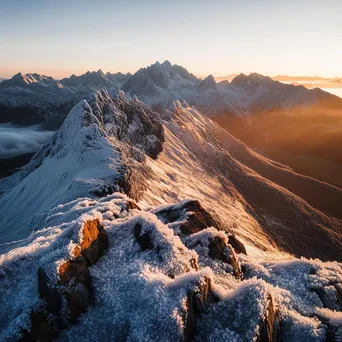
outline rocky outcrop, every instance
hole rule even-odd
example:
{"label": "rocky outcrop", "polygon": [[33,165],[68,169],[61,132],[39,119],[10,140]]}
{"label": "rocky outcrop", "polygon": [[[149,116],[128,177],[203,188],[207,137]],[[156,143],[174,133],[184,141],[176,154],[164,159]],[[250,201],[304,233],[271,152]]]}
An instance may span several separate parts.
{"label": "rocky outcrop", "polygon": [[87,221],[83,226],[82,233],[82,240],[80,244],[80,248],[73,252],[78,256],[82,255],[87,262],[88,265],[94,265],[102,255],[108,246],[108,237],[106,232],[101,224],[99,220],[95,220],[91,221]]}
{"label": "rocky outcrop", "polygon": [[78,245],[74,249],[72,253],[72,258],[61,263],[55,272],[52,265],[47,265],[39,267],[38,272],[38,291],[40,296],[44,303],[40,310],[32,311],[30,316],[31,322],[31,327],[30,331],[23,331],[23,340],[30,340],[49,341],[56,337],[59,331],[71,324],[76,324],[79,316],[88,309],[92,295],[91,281],[88,267],[96,263],[108,247],[108,237],[106,232],[98,219],[85,221],[80,231],[80,240]]}
{"label": "rocky outcrop", "polygon": [[198,200],[184,200],[177,204],[161,208],[154,211],[154,214],[164,222],[168,223],[172,223],[177,222],[180,230],[182,234],[187,235],[195,233],[200,231],[208,227],[212,227],[219,228],[219,226],[210,213],[205,210],[201,205]]}
{"label": "rocky outcrop", "polygon": [[218,236],[217,236],[212,239],[211,240],[208,246],[209,250],[209,255],[211,258],[220,260],[223,262],[230,264],[233,268],[233,273],[237,279],[241,279],[244,277],[243,276],[239,262],[236,256],[232,247],[232,246],[228,245],[224,239]]}
{"label": "rocky outcrop", "polygon": [[231,234],[229,234],[228,237],[228,244],[232,246],[237,254],[243,254],[247,255],[247,252],[245,247],[242,242],[238,240],[235,235]]}

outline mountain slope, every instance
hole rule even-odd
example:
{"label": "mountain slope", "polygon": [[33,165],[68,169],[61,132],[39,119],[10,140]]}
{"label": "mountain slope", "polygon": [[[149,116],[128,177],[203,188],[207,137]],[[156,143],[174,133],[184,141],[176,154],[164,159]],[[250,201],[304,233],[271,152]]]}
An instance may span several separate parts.
{"label": "mountain slope", "polygon": [[[7,189],[5,183],[2,190],[4,194],[0,199],[1,207],[0,211],[1,223],[1,251],[11,247],[7,242],[18,240],[28,237],[33,231],[41,229],[44,225],[44,220],[49,210],[59,204],[64,203],[92,194],[98,194],[116,191],[122,188],[133,197],[137,196],[139,192],[139,186],[143,165],[144,153],[153,157],[161,150],[161,143],[163,139],[162,128],[158,120],[158,115],[137,100],[126,101],[122,93],[115,99],[111,99],[107,91],[103,91],[95,94],[89,105],[86,101],[82,101],[73,108],[59,131],[55,133],[48,143],[39,150],[24,169],[18,174],[14,176],[14,184],[9,180],[11,188]],[[129,178],[135,178],[134,182],[129,182]],[[135,148],[131,147],[133,143]]]}
{"label": "mountain slope", "polygon": [[[272,162],[253,152],[227,132],[192,108],[183,108],[179,102],[173,112],[167,111],[164,116],[166,140],[163,151],[156,161],[151,161],[151,167],[155,174],[150,181],[153,191],[144,193],[148,203],[161,204],[179,200],[184,197],[196,196],[204,206],[224,222],[224,226],[261,248],[269,250],[276,246],[282,250],[300,256],[340,259],[342,226],[339,208],[342,193],[340,189],[304,176],[298,175],[283,165]],[[329,217],[318,210],[324,210],[340,219]]]}

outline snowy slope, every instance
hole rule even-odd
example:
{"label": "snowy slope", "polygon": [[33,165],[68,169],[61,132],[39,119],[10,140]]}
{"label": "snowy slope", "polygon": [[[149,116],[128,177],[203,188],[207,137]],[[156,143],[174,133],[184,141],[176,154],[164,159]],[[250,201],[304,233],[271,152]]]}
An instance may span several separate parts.
{"label": "snowy slope", "polygon": [[[166,141],[162,152],[156,161],[148,161],[155,174],[149,181],[149,190],[144,195],[147,203],[162,204],[180,200],[185,197],[197,197],[205,207],[223,222],[224,229],[233,231],[245,240],[263,250],[274,250],[274,248],[301,256],[316,257],[333,260],[339,257],[342,250],[342,230],[341,215],[338,220],[325,215],[320,211],[332,209],[327,204],[334,197],[339,203],[342,199],[342,193],[340,189],[304,176],[298,175],[285,166],[270,161],[250,150],[242,143],[209,119],[191,107],[185,108],[178,101],[173,111],[166,111],[163,117],[164,121]],[[338,207],[335,211],[331,210],[330,215],[338,215]],[[313,192],[318,197],[312,197]],[[304,232],[311,232],[307,236]]]}
{"label": "snowy slope", "polygon": [[[0,198],[1,236],[1,245],[0,250],[6,250],[13,247],[5,243],[25,238],[30,235],[33,231],[41,229],[44,225],[44,220],[49,210],[59,204],[68,202],[74,199],[105,191],[115,192],[126,185],[126,178],[134,177],[134,158],[139,159],[139,166],[144,159],[143,152],[153,157],[160,151],[163,138],[161,125],[158,121],[158,115],[152,112],[138,101],[126,101],[124,95],[120,94],[117,99],[111,99],[107,91],[103,91],[95,94],[90,104],[83,100],[72,109],[60,130],[54,134],[48,143],[39,150],[29,163],[19,174],[15,175],[2,184],[2,190],[5,194]],[[138,192],[139,179],[135,179],[137,189],[132,186],[129,192],[132,197]],[[128,145],[123,146],[120,140]],[[135,149],[129,146],[134,143]]]}

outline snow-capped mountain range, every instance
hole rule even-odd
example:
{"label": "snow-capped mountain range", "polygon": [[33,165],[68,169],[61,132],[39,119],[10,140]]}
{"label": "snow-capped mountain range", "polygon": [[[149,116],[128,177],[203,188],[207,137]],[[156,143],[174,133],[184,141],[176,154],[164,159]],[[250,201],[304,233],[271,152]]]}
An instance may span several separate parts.
{"label": "snow-capped mountain range", "polygon": [[155,110],[161,111],[177,100],[186,102],[207,115],[216,116],[229,116],[241,118],[252,114],[275,110],[289,111],[294,108],[309,108],[322,105],[330,107],[342,108],[342,99],[321,90],[317,88],[310,90],[302,86],[295,86],[281,83],[270,78],[254,73],[247,75],[241,74],[235,77],[231,83],[224,81],[217,83],[211,74],[202,81],[182,67],[166,61],[138,70],[135,74],[109,73],[105,74],[100,70],[96,72],[88,72],[84,75],[56,80],[50,77],[36,74],[18,74],[0,84],[0,122],[7,122],[12,121],[21,123],[44,122],[59,127],[72,106],[95,91],[101,89],[105,89],[111,94],[115,94],[118,90],[123,89],[127,96],[135,96]]}
{"label": "snow-capped mountain range", "polygon": [[[103,89],[82,100],[73,107],[60,128],[21,171],[0,181],[0,341],[33,340],[56,341],[224,341],[243,342],[342,341],[342,217],[340,208],[329,205],[331,198],[336,204],[342,201],[341,189],[294,172],[288,167],[268,159],[253,151],[195,108],[176,100],[159,114],[151,109],[137,97],[128,96],[122,91],[114,95]],[[186,74],[186,82],[166,64],[175,83],[196,82],[192,75]],[[214,84],[211,78],[197,84],[196,89],[210,89]],[[139,77],[148,84],[144,70]],[[45,78],[41,82],[50,83],[51,79]]]}

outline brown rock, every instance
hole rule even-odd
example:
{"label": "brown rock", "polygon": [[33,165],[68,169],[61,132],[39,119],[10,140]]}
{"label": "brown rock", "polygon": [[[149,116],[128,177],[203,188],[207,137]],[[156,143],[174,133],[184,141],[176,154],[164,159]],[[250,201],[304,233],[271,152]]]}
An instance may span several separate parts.
{"label": "brown rock", "polygon": [[83,239],[81,243],[81,253],[83,257],[84,257],[88,264],[93,265],[97,262],[100,257],[101,257],[108,246],[108,236],[105,230],[101,224],[99,220],[95,219],[97,220],[88,221],[83,225],[82,229]]}
{"label": "brown rock", "polygon": [[85,285],[85,287],[89,288],[90,281],[88,268],[86,261],[83,257],[79,257],[72,260],[67,261],[60,266],[58,271],[60,279],[59,284],[64,286],[71,285],[81,284]]}
{"label": "brown rock", "polygon": [[258,336],[255,342],[277,342],[281,340],[280,327],[280,319],[279,312],[274,309],[273,300],[270,294],[267,299],[268,303],[264,318],[259,325],[260,327]]}
{"label": "brown rock", "polygon": [[186,220],[179,225],[181,232],[186,235],[192,234],[212,226],[218,229],[219,227],[217,223],[213,218],[201,205],[198,200],[191,200],[187,201],[181,206],[179,204],[175,206],[168,206],[162,209],[160,209],[155,213],[157,217],[161,219],[165,223],[170,223],[178,221],[183,221],[184,215],[186,216]]}
{"label": "brown rock", "polygon": [[212,258],[220,260],[226,263],[232,264],[234,276],[238,279],[242,279],[242,272],[239,263],[231,246],[226,244],[224,240],[220,237],[216,236],[209,244],[209,256]]}
{"label": "brown rock", "polygon": [[184,341],[187,342],[193,341],[196,325],[196,319],[198,315],[207,311],[208,308],[211,303],[214,303],[219,301],[218,297],[212,292],[212,287],[210,278],[205,277],[205,281],[200,283],[193,292],[188,293],[187,300],[187,305],[188,309],[185,315],[184,320]]}
{"label": "brown rock", "polygon": [[137,205],[135,201],[129,200],[128,200],[126,204],[126,208],[129,210],[131,210],[136,209],[141,211],[141,208]]}
{"label": "brown rock", "polygon": [[91,283],[88,269],[88,265],[92,265],[96,263],[108,246],[108,238],[107,234],[99,220],[92,220],[84,223],[82,229],[83,239],[79,246],[74,249],[73,253],[74,259],[65,261],[58,269],[58,281],[49,278],[48,272],[41,266],[38,270],[38,289],[40,297],[46,301],[46,307],[40,311],[31,315],[31,321],[33,329],[32,333],[24,333],[24,338],[35,340],[48,341],[54,339],[49,336],[57,333],[57,328],[51,327],[50,320],[46,319],[45,311],[58,321],[62,323],[66,313],[61,312],[63,307],[62,303],[66,303],[67,313],[67,321],[72,324],[76,323],[80,314],[85,311],[89,305],[91,293]]}
{"label": "brown rock", "polygon": [[247,255],[247,251],[246,251],[245,247],[242,242],[239,241],[235,236],[236,235],[229,235],[228,238],[228,244],[230,244],[234,249],[234,251],[238,254],[243,254]]}

